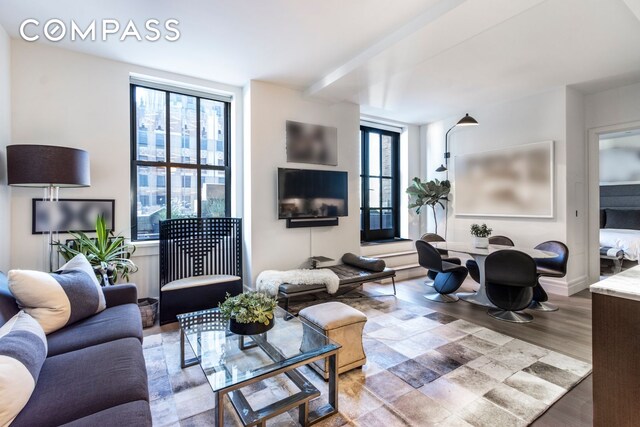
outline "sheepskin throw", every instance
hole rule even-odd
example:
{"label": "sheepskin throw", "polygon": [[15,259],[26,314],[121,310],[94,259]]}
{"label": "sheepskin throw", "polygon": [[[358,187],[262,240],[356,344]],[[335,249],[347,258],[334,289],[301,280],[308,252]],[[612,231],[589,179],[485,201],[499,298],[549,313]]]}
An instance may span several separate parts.
{"label": "sheepskin throw", "polygon": [[277,296],[280,285],[285,283],[297,285],[310,285],[325,284],[328,293],[332,294],[336,293],[339,287],[339,277],[332,271],[328,269],[300,269],[285,271],[267,270],[260,273],[257,279],[257,290],[273,296]]}

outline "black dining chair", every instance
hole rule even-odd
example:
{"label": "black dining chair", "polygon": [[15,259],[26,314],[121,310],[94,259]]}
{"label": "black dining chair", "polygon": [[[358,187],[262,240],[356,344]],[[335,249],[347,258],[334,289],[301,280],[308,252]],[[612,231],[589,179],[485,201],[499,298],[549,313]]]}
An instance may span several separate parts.
{"label": "black dining chair", "polygon": [[[445,239],[441,236],[437,234],[433,233],[426,233],[421,236],[420,240],[424,241],[428,243],[435,242],[445,242]],[[442,260],[454,264],[461,265],[461,261],[460,258],[454,257],[450,257],[447,250],[441,249],[435,249],[443,256]],[[425,285],[429,286],[433,286],[433,281],[438,273],[430,270],[427,274],[427,277],[432,281],[425,281]]]}
{"label": "black dining chair", "polygon": [[[466,262],[466,266],[469,272],[469,276],[476,282],[480,283],[480,274],[478,266],[475,260],[471,259]],[[489,244],[494,245],[510,246],[511,247],[515,246],[514,242],[510,238],[503,236],[498,235],[489,237]]]}
{"label": "black dining chair", "polygon": [[490,308],[487,313],[495,319],[517,323],[527,323],[534,319],[530,314],[520,312],[528,307],[532,300],[533,294],[533,289],[537,282],[536,264],[533,258],[520,251],[506,249],[494,252],[487,257],[485,262],[486,290],[488,298],[497,308]]}
{"label": "black dining chair", "polygon": [[459,288],[464,281],[467,275],[467,269],[463,266],[444,261],[440,252],[430,244],[422,240],[419,240],[415,242],[420,265],[425,268],[436,273],[433,282],[433,287],[436,291],[436,293],[424,295],[425,298],[435,302],[443,302],[445,303],[458,301],[458,297],[452,294]]}
{"label": "black dining chair", "polygon": [[546,241],[536,246],[535,249],[555,253],[558,255],[552,258],[536,258],[535,260],[537,267],[538,279],[537,284],[533,290],[533,300],[528,308],[533,310],[550,312],[558,310],[558,307],[548,302],[548,295],[539,282],[539,277],[549,277],[560,278],[565,276],[567,272],[567,267],[569,255],[569,249],[564,243],[557,241]]}

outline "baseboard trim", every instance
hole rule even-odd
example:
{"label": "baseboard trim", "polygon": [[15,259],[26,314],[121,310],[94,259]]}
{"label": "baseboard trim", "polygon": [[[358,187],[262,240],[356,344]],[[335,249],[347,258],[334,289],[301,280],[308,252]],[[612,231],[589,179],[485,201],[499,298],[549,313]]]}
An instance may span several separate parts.
{"label": "baseboard trim", "polygon": [[588,283],[587,276],[583,275],[568,282],[562,279],[546,278],[541,278],[541,283],[546,291],[553,294],[565,296],[569,296],[588,288]]}

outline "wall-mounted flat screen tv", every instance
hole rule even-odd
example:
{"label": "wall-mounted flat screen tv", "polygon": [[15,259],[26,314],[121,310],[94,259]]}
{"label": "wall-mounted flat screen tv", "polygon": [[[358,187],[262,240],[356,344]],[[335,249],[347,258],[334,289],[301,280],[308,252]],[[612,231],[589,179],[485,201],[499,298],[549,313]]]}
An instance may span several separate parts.
{"label": "wall-mounted flat screen tv", "polygon": [[278,213],[279,219],[309,218],[325,218],[342,217],[348,215],[348,173],[340,171],[308,170],[278,168]]}

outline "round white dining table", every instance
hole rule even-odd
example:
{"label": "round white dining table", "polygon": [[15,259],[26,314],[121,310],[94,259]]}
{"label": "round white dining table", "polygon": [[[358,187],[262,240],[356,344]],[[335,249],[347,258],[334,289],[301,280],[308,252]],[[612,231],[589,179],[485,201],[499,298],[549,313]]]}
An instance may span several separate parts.
{"label": "round white dining table", "polygon": [[529,248],[515,246],[489,245],[488,248],[476,248],[471,243],[455,242],[433,242],[432,244],[435,248],[452,252],[462,253],[470,255],[476,262],[478,266],[480,282],[480,288],[475,292],[460,292],[456,294],[460,299],[470,303],[487,307],[495,307],[489,299],[486,292],[485,263],[486,258],[492,253],[502,250],[514,250],[522,252],[534,258],[553,258],[559,255],[555,253]]}

